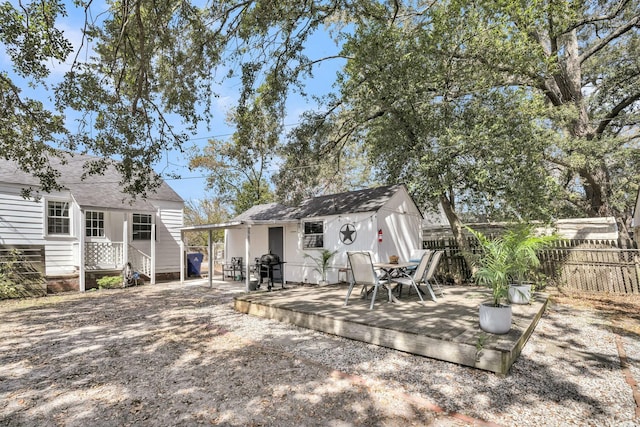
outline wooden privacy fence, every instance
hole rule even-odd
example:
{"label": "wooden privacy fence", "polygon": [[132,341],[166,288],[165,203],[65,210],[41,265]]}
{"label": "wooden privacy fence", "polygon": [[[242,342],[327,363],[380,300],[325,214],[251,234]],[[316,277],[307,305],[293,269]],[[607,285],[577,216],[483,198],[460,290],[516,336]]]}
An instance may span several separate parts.
{"label": "wooden privacy fence", "polygon": [[17,246],[10,246],[0,245],[0,299],[21,297],[38,296],[46,295],[47,289],[45,278],[45,250],[43,245]]}
{"label": "wooden privacy fence", "polygon": [[[557,285],[569,289],[593,292],[605,292],[631,294],[640,294],[640,253],[634,241],[574,239],[560,241],[552,247],[541,252],[542,271]],[[440,264],[439,273],[446,281],[467,282],[471,280],[471,271],[464,260],[454,238],[423,241],[424,249],[444,250],[444,255]],[[474,238],[468,238],[473,253],[480,253]]]}
{"label": "wooden privacy fence", "polygon": [[543,251],[540,256],[542,262],[543,272],[554,280],[558,286],[581,291],[640,294],[640,251],[636,248],[622,248],[619,241],[569,240],[560,242],[554,247]]}

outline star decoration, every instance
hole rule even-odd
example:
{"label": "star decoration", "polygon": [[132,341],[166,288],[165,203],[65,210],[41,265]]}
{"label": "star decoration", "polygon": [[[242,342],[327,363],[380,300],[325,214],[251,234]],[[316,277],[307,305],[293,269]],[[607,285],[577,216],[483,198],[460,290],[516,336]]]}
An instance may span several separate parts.
{"label": "star decoration", "polygon": [[344,244],[348,245],[354,242],[356,237],[356,230],[354,225],[352,224],[346,224],[341,227],[340,232],[340,239]]}

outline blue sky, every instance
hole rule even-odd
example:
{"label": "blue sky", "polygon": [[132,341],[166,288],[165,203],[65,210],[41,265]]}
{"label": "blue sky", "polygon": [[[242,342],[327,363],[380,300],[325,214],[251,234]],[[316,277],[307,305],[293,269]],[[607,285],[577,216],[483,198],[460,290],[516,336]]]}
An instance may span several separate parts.
{"label": "blue sky", "polygon": [[[186,201],[207,198],[215,195],[205,191],[206,181],[202,171],[189,171],[186,154],[194,146],[200,148],[205,146],[209,138],[223,139],[230,137],[234,130],[225,121],[228,110],[236,104],[240,87],[237,81],[228,81],[221,86],[215,87],[214,91],[219,95],[211,109],[212,113],[210,129],[203,127],[184,145],[185,155],[176,150],[166,151],[161,161],[153,169],[164,177],[171,174],[179,175],[181,179],[166,178],[167,183]],[[70,3],[68,10],[69,16],[61,20],[59,27],[63,29],[67,37],[73,44],[75,49],[64,64],[49,64],[52,72],[49,82],[59,81],[67,70],[81,45],[84,14]],[[305,82],[309,94],[323,94],[329,91],[341,62],[337,60],[320,63],[314,74],[314,78]],[[313,102],[306,100],[293,93],[287,101],[287,115],[284,121],[286,131],[290,130],[299,120],[301,114],[314,106]],[[334,55],[338,49],[325,33],[321,31],[312,38],[306,53],[313,58]],[[24,95],[38,99],[50,107],[49,94],[30,90],[25,84]],[[11,73],[10,61],[2,47],[0,47],[0,70]],[[90,47],[85,44],[80,54],[82,59],[92,55]],[[93,17],[99,16],[100,1],[92,3]],[[70,115],[67,119],[67,127],[72,131],[75,124]]]}
{"label": "blue sky", "polygon": [[[186,200],[193,200],[205,198],[213,194],[205,191],[206,181],[201,171],[189,171],[187,165],[188,161],[184,155],[176,151],[166,152],[165,159],[154,168],[158,172],[169,171],[180,175],[183,179],[166,179],[170,186],[181,196]],[[220,95],[213,110],[211,130],[203,129],[194,136],[184,148],[187,149],[193,146],[200,148],[205,147],[209,138],[225,139],[231,136],[234,130],[225,121],[228,110],[236,104],[240,87],[237,82],[230,81],[215,89]],[[314,73],[313,79],[305,81],[306,87],[310,95],[328,93],[335,79],[336,73],[341,65],[341,61],[333,59],[319,64]],[[313,102],[294,93],[288,98],[286,117],[284,121],[286,132],[290,131],[299,121],[301,114],[315,106]],[[337,54],[337,48],[326,34],[319,33],[312,38],[306,53],[313,59]]]}

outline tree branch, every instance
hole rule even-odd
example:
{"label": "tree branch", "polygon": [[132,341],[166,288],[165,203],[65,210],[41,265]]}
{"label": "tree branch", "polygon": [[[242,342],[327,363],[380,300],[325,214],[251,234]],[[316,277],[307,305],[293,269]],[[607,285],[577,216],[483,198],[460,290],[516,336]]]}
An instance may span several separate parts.
{"label": "tree branch", "polygon": [[585,25],[603,21],[607,21],[612,19],[616,17],[619,13],[625,9],[630,0],[622,0],[618,5],[610,14],[591,17],[578,21],[574,22],[572,25],[565,29],[562,33],[567,33]]}
{"label": "tree branch", "polygon": [[601,135],[612,120],[618,116],[623,110],[632,104],[640,99],[640,92],[637,93],[626,98],[612,109],[612,110],[605,118],[601,120],[595,132],[596,135]]}
{"label": "tree branch", "polygon": [[629,31],[635,26],[640,25],[640,14],[637,14],[625,24],[619,27],[598,43],[588,49],[579,57],[578,62],[581,64],[592,56],[599,51],[604,48],[612,41]]}

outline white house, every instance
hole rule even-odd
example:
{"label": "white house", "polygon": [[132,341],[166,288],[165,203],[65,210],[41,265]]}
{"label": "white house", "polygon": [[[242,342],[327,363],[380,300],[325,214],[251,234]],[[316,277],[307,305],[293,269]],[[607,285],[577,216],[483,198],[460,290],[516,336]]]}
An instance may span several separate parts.
{"label": "white house", "polygon": [[0,246],[43,246],[45,254],[45,273],[48,283],[54,288],[85,290],[87,280],[94,279],[99,272],[120,272],[127,261],[132,263],[133,269],[145,276],[153,283],[158,279],[177,279],[180,273],[180,230],[183,225],[184,200],[165,183],[145,200],[139,198],[133,199],[121,191],[119,174],[113,167],[109,168],[101,175],[82,180],[83,166],[92,157],[74,154],[65,165],[56,160],[55,166],[61,173],[60,182],[66,190],[41,195],[41,197],[24,199],[20,191],[27,186],[38,190],[38,180],[29,174],[20,171],[15,163],[0,158]]}
{"label": "white house", "polygon": [[339,271],[347,265],[347,251],[366,250],[372,252],[374,261],[387,261],[390,255],[398,255],[400,259],[409,260],[412,251],[422,247],[421,225],[423,217],[404,185],[400,184],[310,198],[296,207],[289,207],[275,203],[255,206],[224,224],[187,227],[185,231],[198,231],[217,228],[225,228],[225,257],[228,262],[232,258],[242,257],[246,278],[256,259],[267,253],[277,254],[284,263],[285,280],[291,282],[318,283],[322,276],[313,269],[316,265],[312,259],[304,256],[318,257],[322,249],[338,252],[331,260],[327,279],[329,283],[339,282]]}

